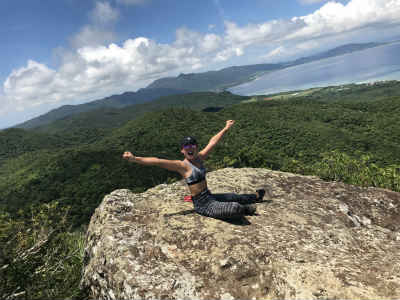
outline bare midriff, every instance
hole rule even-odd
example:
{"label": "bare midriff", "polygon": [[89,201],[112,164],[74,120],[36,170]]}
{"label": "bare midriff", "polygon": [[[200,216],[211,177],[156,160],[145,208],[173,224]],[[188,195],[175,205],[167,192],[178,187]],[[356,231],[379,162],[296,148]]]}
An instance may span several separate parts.
{"label": "bare midriff", "polygon": [[206,180],[204,180],[202,181],[192,185],[189,185],[189,189],[191,193],[192,196],[195,196],[199,194],[205,190],[207,189],[207,184]]}

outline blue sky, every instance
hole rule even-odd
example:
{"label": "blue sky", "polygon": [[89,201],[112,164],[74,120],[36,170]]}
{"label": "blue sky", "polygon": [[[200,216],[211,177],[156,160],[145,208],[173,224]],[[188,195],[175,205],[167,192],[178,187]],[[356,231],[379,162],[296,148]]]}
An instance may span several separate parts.
{"label": "blue sky", "polygon": [[385,41],[400,38],[400,0],[351,0],[335,1],[313,0],[251,0],[247,1],[231,0],[84,0],[1,0],[0,5],[0,35],[2,40],[0,50],[0,128],[14,125],[65,104],[77,104],[144,87],[156,79],[181,73],[200,72],[236,65],[285,61],[312,54],[351,42]]}

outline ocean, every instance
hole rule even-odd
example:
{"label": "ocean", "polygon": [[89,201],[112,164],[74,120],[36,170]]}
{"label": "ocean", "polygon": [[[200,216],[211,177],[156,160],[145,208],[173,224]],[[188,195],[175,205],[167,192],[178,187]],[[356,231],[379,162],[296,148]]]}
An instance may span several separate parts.
{"label": "ocean", "polygon": [[229,89],[232,93],[240,95],[257,95],[268,94],[319,87],[334,85],[339,85],[353,83],[361,83],[388,80],[400,80],[400,42],[397,42],[343,55],[320,60],[272,72],[265,74],[250,82],[233,87]]}

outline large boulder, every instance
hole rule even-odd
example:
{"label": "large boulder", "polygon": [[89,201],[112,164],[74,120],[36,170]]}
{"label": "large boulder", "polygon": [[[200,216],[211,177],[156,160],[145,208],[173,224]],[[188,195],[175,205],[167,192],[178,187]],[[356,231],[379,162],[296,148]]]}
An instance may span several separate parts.
{"label": "large boulder", "polygon": [[302,176],[265,169],[234,169],[228,168],[209,173],[207,177],[210,190],[216,192],[252,193],[258,188],[266,188],[265,202],[257,204],[258,215],[247,217],[241,221],[229,222],[205,217],[194,213],[192,204],[182,201],[187,191],[183,181],[156,186],[139,195],[125,189],[117,190],[106,196],[92,217],[87,234],[86,256],[82,287],[90,289],[93,298],[100,299],[400,299],[400,193],[376,188],[364,188],[336,182],[325,182],[316,177]]}

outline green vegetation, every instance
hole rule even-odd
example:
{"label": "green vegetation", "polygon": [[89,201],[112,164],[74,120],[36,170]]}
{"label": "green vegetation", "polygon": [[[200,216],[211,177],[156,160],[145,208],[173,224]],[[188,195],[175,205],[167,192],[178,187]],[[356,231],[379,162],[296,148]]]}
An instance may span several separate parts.
{"label": "green vegetation", "polygon": [[83,137],[82,130],[90,133],[85,136],[98,137],[103,137],[107,129],[119,127],[123,125],[127,122],[143,115],[148,112],[161,110],[172,107],[189,108],[193,110],[202,110],[208,107],[219,106],[224,107],[239,103],[250,97],[234,95],[229,92],[214,93],[210,92],[201,92],[182,95],[165,96],[151,102],[135,105],[121,109],[113,108],[103,108],[79,114],[51,123],[51,124],[35,128],[35,130],[44,133],[61,134],[65,137],[66,135],[70,140],[72,135],[74,135],[73,140],[79,143],[83,142],[79,137]]}
{"label": "green vegetation", "polygon": [[355,185],[380,187],[396,191],[400,191],[400,165],[391,165],[384,167],[380,167],[374,162],[374,158],[368,155],[356,155],[354,158],[344,153],[333,151],[333,152],[323,154],[322,160],[311,166],[310,173],[317,175],[323,179],[344,182]]}
{"label": "green vegetation", "polygon": [[354,102],[358,104],[372,101],[379,105],[378,100],[384,100],[391,97],[400,96],[399,81],[385,81],[381,82],[362,84],[350,84],[346,85],[322,87],[312,88],[305,90],[284,92],[267,96],[263,95],[255,96],[258,101],[273,100],[283,100],[304,98],[332,103],[337,101],[342,102]]}
{"label": "green vegetation", "polygon": [[81,276],[84,253],[84,230],[71,230],[71,225],[67,221],[68,211],[66,207],[61,208],[56,201],[48,204],[42,204],[38,206],[32,206],[25,212],[29,212],[29,217],[15,219],[7,213],[0,213],[0,242],[2,246],[0,250],[0,278],[0,295],[2,299],[66,299],[71,298],[80,299],[87,298],[86,292],[78,289]]}
{"label": "green vegetation", "polygon": [[28,131],[17,128],[12,128],[0,131],[0,167],[3,161],[27,153],[32,156],[32,152],[44,149],[57,151],[64,148],[87,144],[91,144],[103,138],[111,133],[112,129],[117,128],[123,125],[127,122],[141,116],[147,112],[156,111],[171,107],[176,107],[189,108],[195,110],[201,110],[214,106],[224,107],[239,103],[248,99],[249,97],[234,95],[228,92],[217,93],[205,92],[182,95],[166,96],[152,102],[143,104],[139,104],[124,108],[102,108],[70,116],[36,128]]}
{"label": "green vegetation", "polygon": [[[113,120],[112,115],[105,121],[93,112],[87,123],[81,118],[71,122],[64,132],[56,122],[54,128],[38,131],[9,130],[0,132],[2,140],[17,149],[0,146],[3,161],[0,167],[0,240],[2,252],[0,259],[0,277],[5,278],[0,286],[0,299],[19,293],[29,299],[84,297],[78,289],[82,252],[83,233],[92,213],[105,195],[118,188],[127,188],[139,193],[155,185],[180,179],[178,175],[155,167],[146,167],[129,163],[121,159],[123,151],[128,150],[139,156],[154,156],[170,159],[181,159],[178,143],[184,135],[195,135],[201,146],[205,146],[211,136],[223,127],[227,119],[236,119],[236,124],[226,135],[207,161],[208,170],[226,167],[249,167],[268,168],[308,175],[315,175],[327,180],[336,180],[358,185],[381,187],[400,192],[400,82],[388,82],[373,86],[367,85],[354,85],[316,89],[285,97],[275,95],[250,98],[235,96],[229,93],[215,94],[210,93],[190,94],[168,104],[162,103],[144,109],[145,104],[124,109],[138,113],[128,121],[117,121],[124,112],[120,111]],[[203,112],[202,109],[209,106],[225,108],[217,112]],[[101,128],[103,122],[110,124]],[[207,104],[201,103],[204,98]]]}
{"label": "green vegetation", "polygon": [[[7,160],[21,156],[29,160],[29,157],[36,161],[36,158],[41,156],[41,151],[47,152],[60,150],[78,145],[80,146],[90,144],[104,137],[110,130],[99,128],[83,128],[78,126],[70,129],[66,128],[62,131],[52,134],[36,131],[28,131],[21,129],[13,128],[0,131],[0,174],[8,173],[9,172],[4,170],[11,165],[3,166],[3,163]],[[18,161],[23,161],[19,159]]]}
{"label": "green vegetation", "polygon": [[77,105],[66,105],[62,106],[36,118],[34,118],[16,126],[15,127],[26,129],[30,129],[46,125],[55,121],[67,118],[71,116],[98,109],[117,108],[121,108],[154,100],[164,96],[181,94],[190,92],[187,90],[181,90],[162,88],[154,89],[148,88],[146,89],[141,89],[136,92],[126,92],[120,95],[113,95],[99,100]]}

